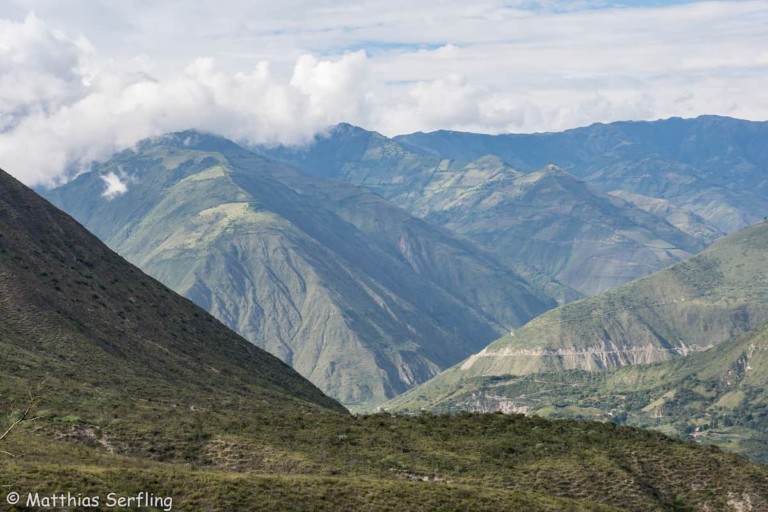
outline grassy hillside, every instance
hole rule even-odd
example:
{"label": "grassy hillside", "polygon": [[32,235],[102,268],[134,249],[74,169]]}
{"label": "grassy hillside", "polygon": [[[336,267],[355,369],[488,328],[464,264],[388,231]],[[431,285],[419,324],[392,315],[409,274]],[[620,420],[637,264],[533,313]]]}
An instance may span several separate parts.
{"label": "grassy hillside", "polygon": [[708,351],[652,365],[632,366],[605,372],[567,371],[526,376],[482,377],[464,382],[461,389],[445,396],[433,406],[433,410],[445,412],[513,410],[548,417],[565,417],[607,421],[660,430],[670,435],[715,445],[741,454],[764,464],[768,462],[768,324],[756,330],[729,340]]}
{"label": "grassy hillside", "polygon": [[742,510],[750,504],[756,510],[768,508],[768,470],[735,456],[676,441],[657,433],[607,424],[527,418],[519,415],[393,416],[352,416],[284,364],[236,336],[204,312],[126,263],[73,221],[0,172],[0,431],[9,433],[0,440],[1,499],[5,505],[12,492],[29,493],[99,496],[104,504],[110,492],[129,497],[143,491],[162,498],[173,498],[173,510],[516,510],[547,511]]}
{"label": "grassy hillside", "polygon": [[[38,420],[35,433],[29,428],[17,431],[2,447],[16,456],[0,458],[3,475],[12,479],[14,491],[92,493],[104,496],[108,492],[134,494],[143,490],[159,496],[173,496],[175,509],[238,510],[436,510],[606,510],[643,511],[743,510],[750,503],[756,511],[768,506],[768,469],[717,450],[673,440],[661,434],[604,423],[529,418],[518,415],[468,414],[445,416],[394,417],[387,415],[360,417],[297,414],[260,416],[194,415],[188,411],[176,417],[147,418],[140,426],[125,419],[120,426],[74,420],[62,425]],[[196,422],[192,430],[180,418]]]}
{"label": "grassy hillside", "polygon": [[491,344],[483,350],[394,401],[392,406],[410,408],[433,407],[460,390],[466,383],[477,377],[521,375],[573,369],[602,370],[633,364],[652,363],[707,349],[768,322],[768,222],[762,222],[722,240],[695,257],[652,275],[603,294],[566,305],[546,313]]}

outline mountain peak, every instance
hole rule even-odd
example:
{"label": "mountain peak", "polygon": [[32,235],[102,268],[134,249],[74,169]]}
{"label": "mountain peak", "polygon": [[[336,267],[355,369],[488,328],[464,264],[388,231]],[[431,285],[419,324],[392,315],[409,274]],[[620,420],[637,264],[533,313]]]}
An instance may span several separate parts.
{"label": "mountain peak", "polygon": [[487,180],[499,176],[511,176],[515,177],[524,175],[523,173],[514,168],[495,155],[485,155],[464,166],[463,170],[466,172],[471,170],[476,172],[478,171],[482,173],[484,179]]}
{"label": "mountain peak", "polygon": [[485,155],[480,157],[475,160],[472,164],[486,166],[501,166],[505,164],[501,158],[496,155]]}
{"label": "mountain peak", "polygon": [[526,181],[531,182],[537,182],[547,178],[564,179],[571,181],[581,181],[562,168],[554,164],[547,164],[547,165],[526,175]]}
{"label": "mountain peak", "polygon": [[222,136],[207,132],[191,129],[148,138],[141,141],[137,144],[137,150],[145,150],[157,146],[173,147],[179,149],[219,152],[234,149],[241,149],[236,143]]}
{"label": "mountain peak", "polygon": [[378,132],[367,130],[361,127],[347,123],[339,123],[329,129],[327,133],[329,137],[340,137],[361,136],[380,135]]}
{"label": "mountain peak", "polygon": [[541,169],[541,172],[548,174],[555,175],[563,175],[572,176],[561,167],[555,164],[549,163],[545,167]]}

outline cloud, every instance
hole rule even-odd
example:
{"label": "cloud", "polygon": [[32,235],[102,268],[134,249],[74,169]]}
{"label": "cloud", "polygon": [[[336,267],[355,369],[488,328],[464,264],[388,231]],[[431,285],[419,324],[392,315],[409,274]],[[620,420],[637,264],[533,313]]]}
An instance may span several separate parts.
{"label": "cloud", "polygon": [[13,126],[29,113],[50,111],[58,108],[82,94],[84,86],[79,79],[84,73],[84,57],[90,52],[86,41],[72,39],[60,32],[51,30],[38,18],[33,14],[29,14],[22,24],[0,20],[0,130],[6,130]]}
{"label": "cloud", "polygon": [[310,117],[310,122],[330,123],[340,119],[359,119],[365,107],[366,91],[368,84],[369,65],[364,50],[347,55],[338,61],[321,61],[310,55],[304,55],[298,59],[289,85],[306,98],[308,110],[306,114]]}
{"label": "cloud", "polygon": [[[332,124],[346,120],[359,121],[364,117],[365,87],[368,64],[364,51],[350,53],[333,60],[320,60],[308,55],[299,58],[290,80],[273,76],[268,62],[258,62],[251,72],[228,73],[218,69],[213,58],[197,58],[177,76],[159,79],[141,70],[104,65],[92,68],[80,64],[88,58],[88,47],[75,40],[61,37],[56,42],[61,48],[60,57],[35,61],[34,75],[19,73],[16,80],[23,86],[26,80],[32,84],[50,84],[38,98],[14,97],[10,91],[3,93],[8,119],[0,136],[0,164],[28,184],[54,185],[86,169],[92,161],[106,158],[115,151],[129,147],[145,137],[191,128],[210,131],[245,141],[299,143]],[[17,32],[33,32],[27,46],[33,48],[54,37],[56,32],[32,15],[18,26],[7,24]],[[29,49],[23,44],[4,52],[4,61],[11,62]],[[115,176],[108,184],[109,195],[121,192]]]}
{"label": "cloud", "polygon": [[763,92],[768,78],[768,5],[763,1],[668,2],[655,8],[646,2],[589,0],[579,2],[486,0],[472,3],[444,0],[428,5],[402,0],[383,0],[258,3],[235,0],[222,10],[219,2],[201,0],[193,10],[178,2],[35,2],[38,14],[26,14],[31,1],[15,0],[7,11],[19,21],[0,20],[0,165],[29,185],[55,185],[145,137],[191,128],[215,132],[236,140],[261,143],[300,143],[337,122],[348,122],[389,134],[446,129],[499,133],[559,130],[596,122],[716,114],[753,119],[768,119],[768,99]]}
{"label": "cloud", "polygon": [[122,179],[113,172],[109,172],[108,174],[100,176],[106,185],[106,189],[101,195],[109,200],[110,200],[127,192],[128,188],[127,184],[121,180]]}

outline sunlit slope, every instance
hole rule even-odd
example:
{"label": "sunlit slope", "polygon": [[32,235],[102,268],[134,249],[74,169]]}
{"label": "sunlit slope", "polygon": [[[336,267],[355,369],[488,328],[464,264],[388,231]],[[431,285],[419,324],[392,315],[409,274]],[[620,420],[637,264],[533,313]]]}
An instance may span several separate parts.
{"label": "sunlit slope", "polygon": [[652,363],[707,349],[758,326],[768,320],[768,223],[762,222],[716,243],[711,248],[688,260],[614,290],[549,311],[492,343],[485,349],[396,400],[397,408],[418,404],[434,405],[447,396],[458,391],[465,380],[480,377],[533,374],[572,369],[601,370],[627,365]]}
{"label": "sunlit slope", "polygon": [[650,365],[634,365],[603,372],[589,372],[577,370],[522,376],[504,376],[482,377],[465,380],[461,388],[445,396],[432,406],[433,410],[444,412],[471,411],[515,411],[550,417],[565,417],[609,421],[661,430],[668,434],[701,442],[714,444],[762,463],[768,463],[768,324],[756,330],[726,341],[707,351]]}

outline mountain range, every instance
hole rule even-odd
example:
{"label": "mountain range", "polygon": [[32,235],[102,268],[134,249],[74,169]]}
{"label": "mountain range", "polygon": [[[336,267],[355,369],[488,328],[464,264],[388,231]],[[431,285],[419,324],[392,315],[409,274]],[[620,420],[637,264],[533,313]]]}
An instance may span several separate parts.
{"label": "mountain range", "polygon": [[[760,176],[763,154],[754,146],[763,124],[705,116],[699,119],[601,125],[555,134],[489,136],[446,131],[389,138],[343,123],[304,147],[253,147],[263,158],[227,140],[195,132],[178,133],[145,141],[45,195],[135,264],[200,305],[254,343],[277,355],[348,407],[364,408],[403,392],[484,347],[490,341],[552,307],[617,287],[689,257],[721,237],[726,229],[758,217],[759,207],[749,194],[763,194]],[[632,187],[630,178],[644,166],[648,181],[679,184],[676,188]],[[718,204],[741,209],[718,218],[705,205],[716,196]],[[623,360],[652,362],[679,350],[671,345],[651,355]],[[728,180],[714,162],[740,169],[740,179]],[[717,132],[732,145],[728,151],[711,141]],[[745,201],[730,200],[720,186],[725,183]],[[108,191],[109,180],[117,180],[125,190]]]}
{"label": "mountain range", "polygon": [[[587,296],[649,274],[694,254],[727,231],[757,220],[765,199],[757,184],[764,161],[749,148],[742,150],[754,160],[748,177],[731,187],[735,192],[728,195],[720,189],[724,179],[712,171],[705,182],[687,160],[676,161],[667,146],[675,140],[660,141],[677,121],[669,119],[647,129],[663,134],[646,142],[619,123],[606,128],[616,140],[609,143],[588,145],[585,141],[607,138],[598,125],[574,133],[494,136],[453,132],[439,132],[390,138],[349,125],[339,125],[302,147],[258,147],[254,149],[270,158],[295,164],[312,175],[363,185],[427,221],[464,235],[494,252],[522,273],[542,274]],[[659,183],[684,182],[676,188],[677,194],[662,188],[631,186],[631,180],[643,164]],[[737,208],[721,218],[707,213],[712,201]],[[666,158],[657,170],[647,158],[639,163],[634,159],[660,152]],[[650,200],[667,202],[665,212],[647,204]],[[578,297],[562,289],[558,296],[563,302]],[[612,174],[627,179],[605,182],[608,164]],[[690,121],[694,126],[705,122],[706,118]],[[708,128],[713,134],[721,129],[718,125]],[[620,194],[633,193],[634,201]]]}
{"label": "mountain range", "polygon": [[[147,140],[47,194],[50,200],[72,215],[124,257],[171,288],[189,298],[249,340],[281,358],[330,395],[351,406],[389,398],[430,377],[483,346],[503,332],[556,305],[554,300],[519,276],[490,253],[414,217],[364,188],[312,178],[289,166],[262,158],[222,138],[191,131]],[[112,176],[126,186],[124,193],[108,195],[105,181]]]}
{"label": "mountain range", "polygon": [[606,192],[619,190],[671,201],[675,205],[697,214],[721,231],[729,233],[761,220],[767,213],[768,183],[764,171],[768,162],[768,150],[764,144],[768,133],[768,123],[742,120],[719,116],[702,116],[692,119],[673,118],[649,122],[628,121],[594,125],[553,133],[488,135],[446,131],[398,136],[393,139],[407,148],[448,159],[467,162],[492,153],[522,171],[532,171],[554,162],[572,174]]}

